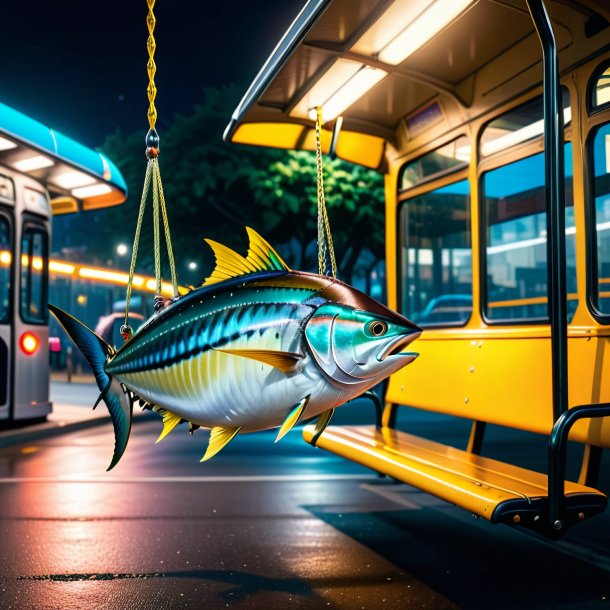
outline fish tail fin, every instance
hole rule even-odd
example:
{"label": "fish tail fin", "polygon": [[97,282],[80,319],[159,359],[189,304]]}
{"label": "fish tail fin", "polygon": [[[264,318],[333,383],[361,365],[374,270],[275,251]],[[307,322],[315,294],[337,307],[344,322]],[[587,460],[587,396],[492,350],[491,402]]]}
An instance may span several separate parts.
{"label": "fish tail fin", "polygon": [[101,393],[96,405],[103,399],[108,408],[113,424],[115,435],[115,445],[113,457],[107,470],[112,469],[118,462],[123,454],[129,438],[132,418],[132,402],[124,386],[110,376],[105,370],[105,363],[116,353],[114,348],[86,326],[66,312],[59,308],[49,304],[49,309],[79,349],[91,367],[93,373]]}

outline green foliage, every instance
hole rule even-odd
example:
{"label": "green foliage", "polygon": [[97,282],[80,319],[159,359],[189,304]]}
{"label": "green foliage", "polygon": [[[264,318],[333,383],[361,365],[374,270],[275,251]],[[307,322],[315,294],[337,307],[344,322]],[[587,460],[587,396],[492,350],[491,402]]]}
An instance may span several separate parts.
{"label": "green foliage", "polygon": [[[315,242],[317,235],[316,205],[317,199],[315,154],[307,152],[297,152],[227,144],[221,138],[232,109],[236,106],[241,92],[234,88],[206,89],[204,101],[189,116],[176,116],[169,128],[159,129],[161,140],[160,164],[180,282],[193,283],[205,274],[213,263],[209,250],[202,242],[202,237],[209,237],[242,251],[246,248],[244,225],[252,226],[283,252],[292,267],[317,271]],[[384,231],[383,178],[377,173],[342,161],[325,159],[326,200],[341,276],[349,281],[356,261],[363,250],[367,247],[376,258],[383,258]],[[132,243],[145,170],[144,131],[125,136],[118,131],[106,138],[102,149],[120,168],[128,185],[129,199],[124,205],[95,213],[83,214],[70,220],[70,231],[95,227],[94,231],[86,231],[89,252],[102,262],[112,259],[116,243]],[[138,269],[146,274],[152,272],[152,225],[149,201],[141,242]],[[186,261],[199,262],[200,277],[185,277]]]}

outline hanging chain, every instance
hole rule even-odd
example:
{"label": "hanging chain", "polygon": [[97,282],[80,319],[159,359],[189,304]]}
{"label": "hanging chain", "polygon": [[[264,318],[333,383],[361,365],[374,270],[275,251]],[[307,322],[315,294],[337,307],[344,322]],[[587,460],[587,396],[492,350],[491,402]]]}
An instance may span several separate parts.
{"label": "hanging chain", "polygon": [[155,128],[157,117],[155,101],[157,91],[154,79],[156,71],[156,65],[154,59],[156,44],[153,32],[156,24],[156,20],[153,11],[156,0],[147,0],[148,12],[146,20],[149,34],[147,41],[148,58],[147,69],[149,80],[147,91],[149,106],[147,115],[150,128],[146,136],[146,155],[148,160],[135,234],[126,294],[125,322],[120,331],[124,339],[128,340],[134,332],[129,324],[129,313],[133,281],[144,214],[149,194],[152,190],[154,262],[156,284],[155,311],[165,306],[165,300],[162,295],[161,260],[161,236],[160,223],[163,222],[165,240],[171,273],[174,300],[179,296],[176,271],[167,212],[158,159],[159,151],[159,137]]}
{"label": "hanging chain", "polygon": [[146,20],[149,34],[147,41],[147,48],[149,58],[147,64],[147,70],[149,81],[147,89],[147,93],[149,102],[148,117],[149,125],[151,130],[155,129],[157,117],[157,113],[155,105],[155,100],[157,91],[154,79],[156,71],[156,65],[154,60],[154,56],[156,48],[156,42],[153,34],[156,23],[156,19],[153,12],[154,5],[156,0],[147,0],[148,12]]}
{"label": "hanging chain", "polygon": [[[333,277],[337,276],[335,255],[328,216],[325,196],[321,140],[322,116],[322,108],[318,106],[316,112],[315,138],[316,142],[317,180],[317,200],[318,264],[319,274],[331,275]],[[330,262],[330,270],[328,267],[328,262]]]}

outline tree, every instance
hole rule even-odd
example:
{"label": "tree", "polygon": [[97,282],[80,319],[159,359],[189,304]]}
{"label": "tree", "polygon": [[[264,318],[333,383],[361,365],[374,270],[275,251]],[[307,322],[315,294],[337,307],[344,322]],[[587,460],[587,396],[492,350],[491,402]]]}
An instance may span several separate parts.
{"label": "tree", "polygon": [[[328,160],[324,161],[325,195],[332,235],[341,277],[351,282],[355,266],[364,250],[368,248],[376,259],[384,258],[384,196],[382,176],[371,170],[336,159]],[[309,243],[317,238],[317,170],[316,159],[314,153],[289,151],[284,154],[284,158],[254,172],[250,176],[250,183],[256,200],[262,211],[261,218],[267,234],[278,243],[284,243],[293,236],[301,246],[301,266],[312,266],[305,256]]]}
{"label": "tree", "polygon": [[[222,136],[231,109],[237,104],[241,92],[235,87],[206,90],[203,102],[187,116],[177,115],[170,125],[160,132],[161,143],[159,160],[179,275],[184,283],[193,283],[199,278],[184,276],[186,260],[198,262],[203,276],[213,263],[211,252],[202,242],[202,237],[209,237],[243,252],[247,249],[244,226],[252,226],[284,254],[292,267],[317,271],[315,240],[317,236],[316,204],[317,196],[315,155],[308,152],[298,152],[223,143]],[[383,258],[383,178],[373,171],[338,160],[325,159],[326,198],[341,277],[350,282],[357,261],[367,248],[377,260]],[[106,138],[102,149],[119,167],[128,185],[129,199],[124,205],[77,216],[70,220],[70,233],[86,237],[89,253],[102,262],[113,258],[113,248],[118,242],[131,243],[135,229],[146,163],[144,155],[144,133],[140,131],[124,136],[120,130]],[[152,273],[152,220],[150,201],[142,234],[138,266],[139,272]]]}

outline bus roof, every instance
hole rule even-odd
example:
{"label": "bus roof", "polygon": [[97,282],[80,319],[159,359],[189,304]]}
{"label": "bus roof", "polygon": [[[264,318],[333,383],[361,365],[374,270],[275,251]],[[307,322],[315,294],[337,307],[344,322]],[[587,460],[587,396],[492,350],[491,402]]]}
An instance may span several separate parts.
{"label": "bus roof", "polygon": [[[226,141],[293,149],[314,149],[314,107],[322,106],[327,123],[322,145],[328,150],[335,116],[342,115],[344,120],[336,151],[337,156],[372,168],[383,169],[386,161],[424,142],[431,129],[447,131],[542,85],[541,48],[524,0],[309,0],[274,50],[234,112],[224,136]],[[546,0],[545,4],[554,26],[562,71],[585,60],[608,32],[610,5],[603,0],[560,1]]]}
{"label": "bus roof", "polygon": [[46,185],[51,195],[51,203],[54,214],[68,213],[78,210],[78,200],[84,210],[113,206],[124,202],[127,195],[127,188],[124,178],[114,163],[100,152],[91,149],[12,108],[0,103],[0,164],[29,175]]}

